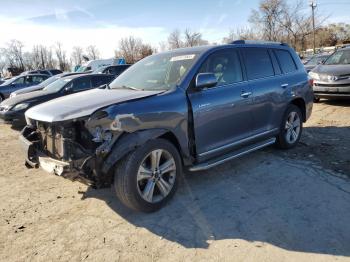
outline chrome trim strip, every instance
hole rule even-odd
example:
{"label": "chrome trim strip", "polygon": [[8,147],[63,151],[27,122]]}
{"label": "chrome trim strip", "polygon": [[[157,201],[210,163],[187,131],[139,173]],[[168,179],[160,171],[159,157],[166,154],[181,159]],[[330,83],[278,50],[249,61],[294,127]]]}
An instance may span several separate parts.
{"label": "chrome trim strip", "polygon": [[189,168],[190,171],[197,171],[206,170],[215,166],[219,165],[228,161],[239,157],[249,153],[257,150],[275,143],[276,139],[277,138],[273,138],[268,140],[264,143],[254,147],[247,150],[220,160],[216,162],[212,163],[208,163],[200,164],[196,166]]}
{"label": "chrome trim strip", "polygon": [[246,138],[240,140],[223,146],[198,154],[199,157],[207,156],[208,155],[219,151],[224,150],[231,147],[244,143],[259,137],[262,136],[267,135],[271,133],[277,132],[278,130],[278,128],[273,129],[259,134],[254,135],[250,137]]}

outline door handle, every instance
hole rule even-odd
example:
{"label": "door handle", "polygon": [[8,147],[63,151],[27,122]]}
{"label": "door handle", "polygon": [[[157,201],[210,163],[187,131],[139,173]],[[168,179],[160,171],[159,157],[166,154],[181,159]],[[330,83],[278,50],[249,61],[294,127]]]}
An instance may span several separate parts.
{"label": "door handle", "polygon": [[241,97],[246,98],[247,98],[253,93],[251,92],[244,92],[244,90],[241,94]]}
{"label": "door handle", "polygon": [[281,86],[282,88],[286,88],[290,85],[286,83],[287,84],[282,84]]}

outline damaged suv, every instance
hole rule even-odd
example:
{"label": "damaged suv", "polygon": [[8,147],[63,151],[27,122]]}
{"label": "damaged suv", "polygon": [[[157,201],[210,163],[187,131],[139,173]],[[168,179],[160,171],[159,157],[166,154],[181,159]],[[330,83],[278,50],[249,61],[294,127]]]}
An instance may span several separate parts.
{"label": "damaged suv", "polygon": [[25,150],[26,166],[31,167],[41,167],[49,172],[68,177],[75,173],[98,186],[114,184],[116,194],[123,204],[133,209],[148,212],[156,211],[169,200],[174,193],[183,170],[196,171],[204,170],[264,147],[275,143],[281,148],[291,148],[297,144],[301,136],[303,124],[311,114],[313,102],[313,92],[304,67],[296,54],[288,45],[280,43],[237,41],[231,44],[219,46],[207,46],[175,50],[150,56],[140,61],[125,71],[105,89],[96,89],[54,100],[32,108],[26,112],[27,125],[21,133],[21,140]]}

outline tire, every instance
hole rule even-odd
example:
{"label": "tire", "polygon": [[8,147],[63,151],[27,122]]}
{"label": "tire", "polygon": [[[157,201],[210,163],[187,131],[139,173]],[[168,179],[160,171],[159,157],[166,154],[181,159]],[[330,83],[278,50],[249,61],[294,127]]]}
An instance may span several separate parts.
{"label": "tire", "polygon": [[319,103],[320,102],[320,98],[318,97],[314,97],[314,103]]}
{"label": "tire", "polygon": [[[276,144],[279,148],[284,149],[289,149],[295,147],[299,141],[302,133],[303,125],[303,117],[300,108],[292,104],[290,105],[289,105],[284,115],[280,128],[280,132],[277,138]],[[293,125],[290,124],[293,123]]]}
{"label": "tire", "polygon": [[[116,165],[114,177],[114,186],[117,196],[122,203],[126,206],[137,211],[148,212],[153,212],[159,209],[163,206],[171,199],[175,192],[180,178],[182,174],[182,162],[179,154],[175,146],[165,139],[155,139],[147,142],[142,146],[137,148],[126,156],[120,161]],[[161,171],[163,165],[163,172]]]}

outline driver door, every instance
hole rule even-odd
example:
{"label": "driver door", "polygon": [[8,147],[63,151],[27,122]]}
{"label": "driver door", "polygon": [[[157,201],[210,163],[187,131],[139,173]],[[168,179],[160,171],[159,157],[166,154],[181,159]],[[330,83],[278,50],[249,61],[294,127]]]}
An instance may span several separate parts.
{"label": "driver door", "polygon": [[192,105],[194,132],[198,157],[200,161],[222,154],[232,149],[241,140],[250,136],[252,131],[253,122],[251,92],[249,85],[244,81],[240,57],[236,48],[218,51],[210,55],[200,69],[198,73],[214,73],[219,83],[215,87],[204,89],[190,91],[188,95]]}

